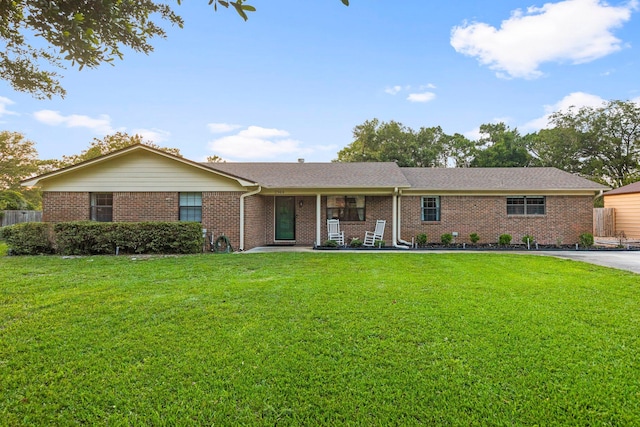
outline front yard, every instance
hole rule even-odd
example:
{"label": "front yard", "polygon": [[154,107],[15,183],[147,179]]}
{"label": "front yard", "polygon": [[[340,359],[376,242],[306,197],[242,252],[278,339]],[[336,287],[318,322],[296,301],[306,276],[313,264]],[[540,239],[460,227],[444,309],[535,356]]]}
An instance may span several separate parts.
{"label": "front yard", "polygon": [[493,253],[419,254],[383,253],[276,253],[262,254],[159,257],[0,257],[0,425],[215,425],[640,425],[640,285],[635,274],[554,258]]}

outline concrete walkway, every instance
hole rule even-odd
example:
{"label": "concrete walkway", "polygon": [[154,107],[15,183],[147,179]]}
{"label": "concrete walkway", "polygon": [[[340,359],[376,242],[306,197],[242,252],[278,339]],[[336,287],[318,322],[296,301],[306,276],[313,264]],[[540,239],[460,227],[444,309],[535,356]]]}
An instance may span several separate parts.
{"label": "concrete walkway", "polygon": [[[496,252],[499,253],[506,253],[551,256],[585,262],[597,265],[624,270],[640,274],[640,251],[520,251],[506,252]],[[312,247],[296,246],[269,246],[265,247],[259,247],[243,252],[249,253],[288,252],[330,253],[334,254],[345,253],[392,253],[396,254],[400,253],[415,254],[460,253],[472,253],[476,252],[491,253],[490,251],[481,251],[463,250],[449,251],[439,250],[435,251],[387,250],[383,250],[377,251],[373,250],[364,252],[355,250],[353,251],[346,250],[334,251],[314,251]]]}

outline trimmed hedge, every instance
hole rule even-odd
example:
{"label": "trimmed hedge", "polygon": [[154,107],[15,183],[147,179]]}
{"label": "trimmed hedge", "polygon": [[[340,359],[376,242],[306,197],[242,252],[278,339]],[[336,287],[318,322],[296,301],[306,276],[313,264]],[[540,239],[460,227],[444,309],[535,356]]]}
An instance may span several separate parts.
{"label": "trimmed hedge", "polygon": [[53,245],[53,232],[50,224],[37,222],[28,222],[0,228],[0,238],[6,242],[9,248],[7,254],[16,255],[29,255],[50,254],[54,252]]}
{"label": "trimmed hedge", "polygon": [[[152,254],[177,254],[198,253],[202,251],[204,240],[202,234],[201,224],[196,222],[169,222],[107,223],[84,221],[51,224],[43,223],[28,223],[4,228],[3,235],[11,236],[5,238],[13,255],[29,255],[41,253],[56,253],[64,255],[86,255],[115,254],[118,247],[119,253]],[[28,226],[48,230],[48,239],[43,239],[43,232],[37,236]],[[39,241],[48,243],[35,249],[34,243]]]}

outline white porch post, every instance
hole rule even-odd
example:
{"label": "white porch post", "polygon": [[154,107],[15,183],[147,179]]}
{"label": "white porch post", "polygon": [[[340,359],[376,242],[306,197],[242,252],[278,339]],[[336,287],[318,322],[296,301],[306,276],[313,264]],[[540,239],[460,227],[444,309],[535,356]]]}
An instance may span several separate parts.
{"label": "white porch post", "polygon": [[322,245],[321,234],[321,195],[318,193],[316,196],[316,243],[317,247]]}
{"label": "white porch post", "polygon": [[396,188],[393,193],[392,208],[392,246],[396,246],[397,244],[398,219],[398,211],[397,207],[398,199],[398,189]]}

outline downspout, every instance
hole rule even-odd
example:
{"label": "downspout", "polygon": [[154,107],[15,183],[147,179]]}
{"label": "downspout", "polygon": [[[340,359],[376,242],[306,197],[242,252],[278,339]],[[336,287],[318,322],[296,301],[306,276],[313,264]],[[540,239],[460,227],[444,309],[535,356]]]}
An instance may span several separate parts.
{"label": "downspout", "polygon": [[394,221],[394,226],[397,231],[397,242],[394,243],[394,247],[398,248],[407,249],[411,248],[411,243],[405,241],[400,237],[401,223],[401,201],[402,193],[396,188],[397,195],[394,195],[395,199],[396,199],[394,205],[397,211],[396,216],[396,221]]}
{"label": "downspout", "polygon": [[261,186],[259,185],[257,189],[251,192],[245,193],[240,196],[240,221],[239,225],[240,235],[240,242],[239,251],[244,251],[244,237],[245,231],[244,233],[245,225],[244,216],[245,198],[259,193],[261,192]]}

